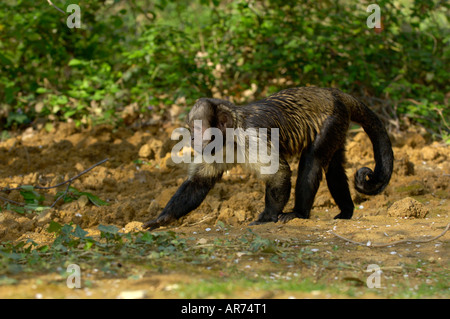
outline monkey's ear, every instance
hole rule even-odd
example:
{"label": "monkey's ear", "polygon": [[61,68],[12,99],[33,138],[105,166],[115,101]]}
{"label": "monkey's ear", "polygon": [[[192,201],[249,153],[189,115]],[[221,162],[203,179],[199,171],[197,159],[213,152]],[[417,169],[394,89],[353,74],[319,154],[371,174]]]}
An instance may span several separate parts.
{"label": "monkey's ear", "polygon": [[226,128],[233,128],[234,126],[234,122],[232,114],[232,111],[226,106],[222,104],[219,104],[217,108],[217,114],[216,112],[217,120],[217,126],[221,131],[225,133]]}

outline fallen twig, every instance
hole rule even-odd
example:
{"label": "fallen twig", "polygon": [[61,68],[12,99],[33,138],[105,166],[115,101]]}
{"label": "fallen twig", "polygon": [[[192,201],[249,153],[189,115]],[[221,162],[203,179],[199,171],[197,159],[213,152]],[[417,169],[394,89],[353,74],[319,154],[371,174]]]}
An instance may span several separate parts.
{"label": "fallen twig", "polygon": [[[59,187],[68,183],[71,183],[76,179],[85,174],[94,168],[104,163],[110,159],[107,158],[97,163],[73,177],[65,181],[53,186],[46,186],[48,187],[40,186],[33,186],[34,189],[37,189],[46,190]],[[4,192],[5,192],[17,190],[21,190],[22,188],[23,187],[18,187],[16,188],[4,188],[0,190]]]}
{"label": "fallen twig", "polygon": [[[46,190],[56,188],[64,185],[67,184],[66,190],[54,201],[50,207],[51,208],[53,208],[60,199],[65,197],[69,191],[71,185],[73,181],[90,171],[96,167],[104,163],[110,159],[107,158],[103,160],[84,170],[75,176],[67,180],[52,186],[33,186],[33,190],[34,189]],[[12,203],[13,204],[21,206],[25,206],[26,204],[14,201],[4,197],[0,196],[0,200],[1,200]],[[6,188],[0,189],[0,191],[5,192],[7,192],[17,190],[21,190],[24,188],[22,187],[18,187],[14,188]]]}
{"label": "fallen twig", "polygon": [[16,205],[23,206],[26,204],[22,203],[9,199],[5,197],[0,196],[0,200],[4,200],[3,201],[11,203]]}
{"label": "fallen twig", "polygon": [[59,196],[53,203],[50,207],[51,208],[53,208],[56,204],[61,198],[65,198],[65,197],[67,194],[69,190],[71,183],[71,182],[69,183],[68,184],[64,193]]}
{"label": "fallen twig", "polygon": [[380,248],[381,247],[386,247],[399,244],[408,243],[425,243],[433,241],[445,235],[447,231],[448,231],[450,227],[450,223],[448,223],[446,227],[442,233],[437,236],[433,237],[433,238],[421,240],[411,239],[401,240],[389,243],[384,244],[380,244],[372,243],[369,241],[366,243],[354,241],[337,234],[330,230],[329,233],[343,240],[354,244],[363,246]]}

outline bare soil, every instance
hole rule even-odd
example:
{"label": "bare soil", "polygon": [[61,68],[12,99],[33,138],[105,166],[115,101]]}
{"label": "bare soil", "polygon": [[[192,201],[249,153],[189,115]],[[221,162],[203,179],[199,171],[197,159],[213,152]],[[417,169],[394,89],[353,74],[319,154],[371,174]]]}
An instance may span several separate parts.
{"label": "bare soil", "polygon": [[[39,243],[44,243],[51,239],[46,229],[51,220],[63,224],[72,223],[80,225],[84,229],[95,229],[99,224],[119,226],[127,231],[139,230],[143,222],[156,217],[186,177],[186,167],[171,162],[170,151],[174,142],[170,140],[170,132],[180,125],[149,126],[138,129],[98,126],[91,129],[77,129],[72,123],[62,123],[50,132],[31,128],[0,143],[0,187],[16,187],[20,185],[54,185],[76,175],[99,161],[108,158],[107,162],[74,181],[73,186],[82,191],[90,192],[109,202],[109,206],[97,207],[83,200],[62,204],[41,213],[21,214],[6,210],[0,211],[0,242],[30,238]],[[357,242],[388,243],[404,239],[426,239],[439,235],[450,221],[449,214],[450,149],[448,145],[430,141],[421,130],[412,127],[409,131],[391,135],[395,157],[393,177],[387,189],[381,195],[367,196],[351,191],[357,209],[352,220],[333,220],[339,212],[327,189],[326,184],[322,182],[309,220],[293,220],[285,224],[273,223],[251,227],[252,231],[263,237],[286,241],[294,239],[310,248],[321,258],[347,262],[364,267],[368,264],[379,264],[384,270],[383,287],[395,287],[397,279],[412,289],[431,280],[421,276],[419,268],[407,270],[402,265],[428,264],[428,268],[445,274],[447,285],[441,294],[448,297],[448,270],[449,255],[448,234],[432,242],[420,244],[405,244],[381,248],[372,248],[351,244],[330,234],[329,230]],[[205,243],[217,238],[242,236],[264,207],[264,184],[238,167],[228,172],[209,194],[200,207],[169,227],[172,231],[197,237]],[[172,288],[182,284],[194,283],[202,279],[202,273],[180,269],[135,280],[101,278],[90,289],[70,290],[62,284],[54,284],[56,274],[41,275],[39,283],[26,275],[15,285],[0,285],[0,298],[23,297],[83,297],[118,298],[123,290],[144,291],[145,297],[183,297]],[[347,173],[351,181],[356,170],[363,166],[374,167],[371,143],[363,131],[357,130],[349,133],[347,145]],[[330,270],[293,264],[290,272],[314,278],[327,278],[330,285],[337,281],[355,284],[367,277],[355,277],[353,270]],[[288,291],[256,291],[250,288],[233,291],[231,297],[245,298],[330,297],[319,291],[304,293]],[[254,272],[261,268],[276,267],[267,261],[245,260],[243,256],[237,267],[244,271]],[[23,201],[18,191],[2,195],[17,201]],[[228,226],[228,232],[216,231],[218,221]],[[292,163],[294,186],[298,162],[294,159]],[[293,208],[294,188],[286,210]],[[367,290],[362,297],[378,296],[371,290]],[[51,190],[48,194],[50,203],[57,190]],[[338,292],[331,297],[343,297]]]}

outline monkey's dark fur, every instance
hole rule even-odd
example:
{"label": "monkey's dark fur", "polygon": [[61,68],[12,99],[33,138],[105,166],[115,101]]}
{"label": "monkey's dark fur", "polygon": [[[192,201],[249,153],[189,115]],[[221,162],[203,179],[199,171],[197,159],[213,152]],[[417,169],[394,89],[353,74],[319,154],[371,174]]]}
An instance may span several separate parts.
{"label": "monkey's dark fur", "polygon": [[[309,218],[314,199],[324,170],[328,187],[332,196],[341,212],[334,218],[348,219],[352,217],[354,208],[344,167],[345,160],[344,151],[347,130],[351,121],[359,123],[368,135],[372,143],[376,165],[374,171],[364,166],[356,172],[354,179],[356,190],[364,194],[373,195],[380,193],[388,185],[393,169],[393,153],[388,135],[381,121],[368,107],[351,96],[336,89],[309,87],[303,87],[283,90],[264,99],[244,106],[237,106],[225,100],[206,98],[199,99],[193,107],[188,117],[188,123],[192,126],[193,121],[201,119],[207,127],[217,127],[225,134],[225,128],[279,128],[279,170],[274,174],[266,176],[265,209],[253,224],[281,221],[285,222],[293,218]],[[226,164],[201,164],[192,165],[188,179],[183,183],[158,217],[145,223],[144,227],[152,229],[165,225],[185,215],[199,206],[209,191],[230,166]],[[286,158],[301,153],[295,190],[295,206],[291,213],[283,213],[283,209],[289,199],[291,187],[291,171]]]}

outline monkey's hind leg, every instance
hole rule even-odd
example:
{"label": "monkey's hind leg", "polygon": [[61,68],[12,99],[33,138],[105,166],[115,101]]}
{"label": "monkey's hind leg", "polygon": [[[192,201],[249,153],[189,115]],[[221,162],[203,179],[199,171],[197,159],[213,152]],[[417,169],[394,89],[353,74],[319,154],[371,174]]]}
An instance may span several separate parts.
{"label": "monkey's hind leg", "polygon": [[[295,205],[292,213],[284,214],[279,214],[279,221],[286,222],[294,218],[302,218],[306,219],[310,217],[310,212],[320,183],[322,179],[322,171],[328,167],[334,156],[337,150],[343,149],[344,144],[349,122],[347,118],[336,115],[328,118],[323,125],[320,133],[309,147],[303,150],[300,160],[295,191]],[[342,167],[342,153],[336,156],[334,163],[337,168],[333,167],[330,173],[333,177],[332,188],[334,193],[343,207],[347,207],[348,201],[347,192],[336,189],[339,182],[339,187],[344,186],[343,182],[345,174]],[[349,215],[346,209],[344,216]],[[340,107],[338,103],[336,107]]]}
{"label": "monkey's hind leg", "polygon": [[287,222],[292,219],[297,218],[301,218],[305,219],[309,218],[311,208],[320,183],[322,178],[322,166],[320,161],[315,154],[313,146],[302,152],[298,169],[298,175],[295,190],[295,205],[293,211],[290,213],[282,213],[278,215],[278,220],[282,222]]}
{"label": "monkey's hind leg", "polygon": [[280,158],[280,163],[278,171],[266,180],[265,207],[264,211],[259,215],[257,220],[251,223],[250,225],[257,225],[269,222],[278,222],[278,215],[282,212],[290,197],[291,185],[291,171],[289,165],[286,160]]}
{"label": "monkey's hind leg", "polygon": [[347,177],[345,173],[344,165],[345,161],[345,150],[342,148],[335,152],[331,160],[326,173],[326,178],[328,187],[331,194],[335,202],[341,211],[341,212],[333,218],[337,219],[351,219],[354,209],[354,205],[351,196],[348,183]]}

